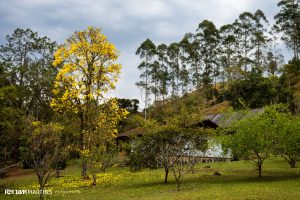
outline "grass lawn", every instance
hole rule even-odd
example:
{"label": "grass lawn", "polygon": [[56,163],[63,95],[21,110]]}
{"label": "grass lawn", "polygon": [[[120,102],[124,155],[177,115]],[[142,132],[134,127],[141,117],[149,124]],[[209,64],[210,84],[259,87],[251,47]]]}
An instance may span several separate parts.
{"label": "grass lawn", "polygon": [[[263,178],[257,178],[257,171],[255,171],[250,163],[244,161],[232,162],[206,163],[196,165],[195,173],[186,174],[182,184],[181,191],[176,191],[176,184],[172,173],[169,174],[169,184],[163,184],[164,176],[162,169],[152,170],[144,170],[140,172],[130,172],[125,168],[112,168],[105,173],[99,176],[99,182],[97,186],[91,186],[89,181],[80,181],[80,166],[71,163],[67,169],[61,172],[64,177],[58,178],[52,177],[49,184],[48,188],[53,190],[53,194],[46,196],[49,199],[55,199],[88,200],[93,199],[97,200],[108,199],[136,200],[145,199],[174,199],[178,200],[197,199],[201,200],[204,199],[243,199],[247,200],[268,199],[272,200],[277,199],[282,199],[295,200],[300,199],[300,168],[290,168],[288,164],[280,158],[273,158],[266,161],[263,167]],[[37,183],[35,175],[29,170],[24,170],[22,174],[9,177],[4,179],[0,179],[0,186],[1,190],[0,199],[38,199],[39,195],[4,195],[4,189],[8,188],[12,189],[21,188],[26,189],[35,188]],[[211,175],[217,170],[223,175],[217,176]],[[202,168],[209,164],[211,168]]]}

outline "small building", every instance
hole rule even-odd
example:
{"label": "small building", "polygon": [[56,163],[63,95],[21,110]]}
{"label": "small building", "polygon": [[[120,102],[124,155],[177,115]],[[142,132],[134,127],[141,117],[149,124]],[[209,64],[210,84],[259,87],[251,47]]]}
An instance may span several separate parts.
{"label": "small building", "polygon": [[[205,116],[202,120],[192,126],[201,127],[214,129],[221,128],[227,128],[232,126],[239,121],[253,116],[258,113],[263,113],[263,107],[258,109],[251,109],[247,111],[243,111],[231,112],[215,114],[209,114]],[[206,152],[200,152],[200,151],[196,153],[196,157],[199,157],[198,162],[207,162],[226,161],[231,160],[231,154],[224,155],[221,145],[216,143],[212,140],[209,140],[210,145]],[[144,132],[142,128],[136,128],[120,133],[117,138],[117,145],[119,146],[120,141],[126,141],[130,139],[128,138],[134,137],[138,137],[143,136]],[[123,149],[118,149],[121,151]]]}
{"label": "small building", "polygon": [[213,129],[220,128],[227,128],[232,126],[237,122],[243,119],[245,119],[253,116],[258,113],[262,113],[263,112],[263,108],[260,108],[256,109],[251,109],[248,111],[241,111],[225,113],[218,114],[214,114],[206,115],[202,121],[196,124],[200,127],[213,128]]}

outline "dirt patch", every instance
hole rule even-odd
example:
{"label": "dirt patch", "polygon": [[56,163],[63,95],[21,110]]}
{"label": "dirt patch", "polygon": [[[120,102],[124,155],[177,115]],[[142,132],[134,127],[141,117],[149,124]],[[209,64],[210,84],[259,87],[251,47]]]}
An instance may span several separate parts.
{"label": "dirt patch", "polygon": [[30,176],[30,175],[34,174],[34,171],[31,169],[23,169],[19,167],[14,168],[8,169],[10,170],[6,173],[5,178],[18,177]]}

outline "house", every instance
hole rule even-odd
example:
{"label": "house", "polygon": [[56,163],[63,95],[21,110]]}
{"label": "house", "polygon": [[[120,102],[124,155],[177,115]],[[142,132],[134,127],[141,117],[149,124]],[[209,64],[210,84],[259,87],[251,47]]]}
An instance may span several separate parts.
{"label": "house", "polygon": [[263,112],[263,108],[260,108],[256,109],[250,109],[249,111],[245,112],[240,111],[236,112],[225,113],[221,114],[214,114],[206,115],[202,121],[196,124],[200,127],[204,127],[216,129],[217,128],[227,128],[233,125],[237,122],[243,119],[249,118],[249,117],[253,116],[258,113],[262,113]]}
{"label": "house", "polygon": [[[247,111],[242,111],[222,113],[212,114],[207,115],[201,120],[197,123],[192,126],[201,127],[214,129],[221,128],[227,128],[233,126],[237,122],[243,119],[245,119],[255,115],[255,114],[264,112],[262,107],[258,109],[251,109]],[[199,156],[198,162],[211,162],[220,161],[231,160],[231,154],[224,155],[221,145],[216,143],[212,140],[209,140],[210,145],[206,152],[201,152],[199,151],[194,153],[198,158]],[[127,141],[131,137],[138,137],[143,136],[144,132],[142,128],[136,128],[120,133],[117,138],[117,144],[119,144],[119,141]]]}

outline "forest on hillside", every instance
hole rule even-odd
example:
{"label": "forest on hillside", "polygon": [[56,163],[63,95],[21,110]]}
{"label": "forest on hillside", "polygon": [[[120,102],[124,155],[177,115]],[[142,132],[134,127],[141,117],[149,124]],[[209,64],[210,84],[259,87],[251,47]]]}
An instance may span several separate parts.
{"label": "forest on hillside", "polygon": [[[278,5],[281,9],[274,17],[274,24],[270,24],[263,11],[258,10],[253,13],[249,12],[242,13],[230,24],[225,24],[218,28],[212,21],[202,20],[194,32],[185,34],[180,41],[169,44],[155,44],[149,39],[145,40],[135,52],[140,56],[141,62],[139,66],[141,81],[135,84],[142,89],[146,110],[152,102],[156,102],[171,98],[180,97],[192,92],[198,92],[199,99],[203,98],[200,103],[207,107],[223,101],[230,101],[234,109],[251,108],[257,108],[274,103],[284,103],[289,104],[294,112],[299,112],[299,54],[300,50],[299,15],[298,1],[281,1]],[[280,44],[284,44],[293,57],[283,57]]]}

